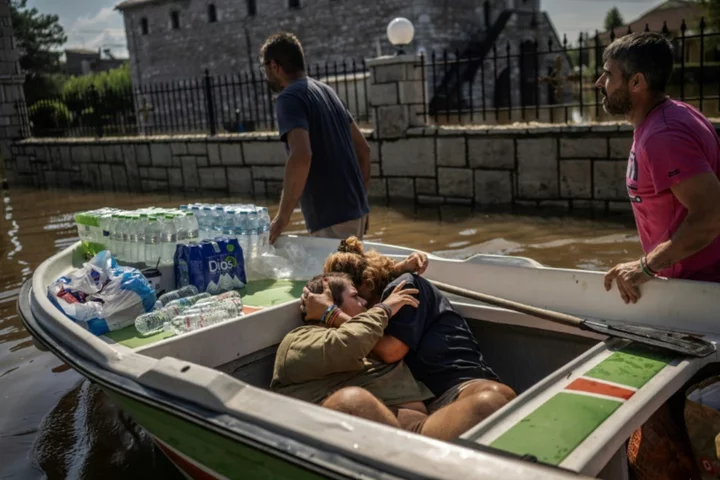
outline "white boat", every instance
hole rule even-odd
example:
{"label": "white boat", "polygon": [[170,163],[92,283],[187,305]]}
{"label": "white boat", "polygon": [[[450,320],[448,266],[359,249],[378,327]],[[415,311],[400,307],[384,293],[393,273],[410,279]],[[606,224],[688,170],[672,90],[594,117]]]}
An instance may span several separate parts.
{"label": "white boat", "polygon": [[[23,287],[18,303],[23,322],[40,348],[47,349],[98,386],[152,435],[159,447],[189,478],[535,478],[628,478],[625,444],[631,433],[704,366],[718,361],[718,353],[702,358],[686,358],[502,309],[451,297],[456,308],[467,319],[489,364],[520,396],[454,442],[439,441],[342,414],[268,391],[276,347],[287,332],[301,323],[298,296],[303,282],[248,284],[244,302],[262,309],[230,321],[179,336],[141,339],[128,332],[95,337],[63,315],[46,297],[47,285],[73,268],[73,253],[79,243],[46,260]],[[655,280],[643,286],[641,302],[626,306],[615,289],[606,293],[601,272],[548,268],[526,258],[483,255],[460,261],[431,256],[426,278],[528,304],[587,318],[671,328],[701,334],[713,343],[720,338],[720,324],[716,319],[720,285],[680,280]],[[337,249],[338,241],[290,236],[279,241],[300,244],[309,254],[321,260]],[[403,259],[411,250],[369,242],[365,246]]]}

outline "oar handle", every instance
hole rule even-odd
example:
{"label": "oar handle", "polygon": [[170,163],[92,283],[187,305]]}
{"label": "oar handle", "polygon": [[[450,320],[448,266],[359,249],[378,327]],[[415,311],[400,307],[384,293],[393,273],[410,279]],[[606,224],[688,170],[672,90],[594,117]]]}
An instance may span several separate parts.
{"label": "oar handle", "polygon": [[578,317],[558,312],[531,306],[489,295],[480,293],[459,287],[432,280],[428,280],[440,290],[457,295],[476,300],[503,308],[534,316],[543,319],[563,324],[574,327],[582,328],[584,320]]}

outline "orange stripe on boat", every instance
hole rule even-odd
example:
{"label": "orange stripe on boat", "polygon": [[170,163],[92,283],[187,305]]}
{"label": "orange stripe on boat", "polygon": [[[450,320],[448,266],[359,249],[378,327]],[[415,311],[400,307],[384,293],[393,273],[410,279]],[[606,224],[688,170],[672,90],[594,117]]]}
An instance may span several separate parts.
{"label": "orange stripe on boat", "polygon": [[597,381],[584,378],[578,378],[569,384],[565,389],[603,395],[613,397],[624,400],[628,400],[634,395],[635,391]]}

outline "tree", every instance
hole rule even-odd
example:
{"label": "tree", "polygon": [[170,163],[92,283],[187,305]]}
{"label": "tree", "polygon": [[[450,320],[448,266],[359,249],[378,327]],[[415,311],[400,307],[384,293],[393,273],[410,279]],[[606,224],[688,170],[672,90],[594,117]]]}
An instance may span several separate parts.
{"label": "tree", "polygon": [[605,31],[610,31],[620,26],[624,25],[624,20],[618,8],[615,6],[607,12],[604,22],[604,27]]}
{"label": "tree", "polygon": [[717,33],[720,33],[720,0],[704,0],[702,3],[706,4],[708,23],[708,27],[712,29]]}
{"label": "tree", "polygon": [[20,56],[19,60],[21,68],[26,74],[25,92],[29,103],[43,94],[54,93],[49,91],[58,84],[57,79],[50,79],[51,75],[61,73],[59,48],[66,42],[67,37],[57,15],[39,13],[37,8],[27,8],[27,0],[11,0],[11,19]]}

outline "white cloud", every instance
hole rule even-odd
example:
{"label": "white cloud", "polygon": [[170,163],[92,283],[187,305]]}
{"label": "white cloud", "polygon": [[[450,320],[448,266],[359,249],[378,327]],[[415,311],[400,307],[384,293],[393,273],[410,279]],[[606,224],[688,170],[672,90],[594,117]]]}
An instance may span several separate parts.
{"label": "white cloud", "polygon": [[110,48],[117,57],[127,57],[126,38],[121,14],[110,6],[106,6],[95,12],[78,17],[66,30],[68,37],[67,47],[80,47],[94,50],[100,47],[105,48]]}
{"label": "white cloud", "polygon": [[120,14],[111,7],[104,7],[93,16],[86,15],[78,18],[69,29],[71,30],[94,29],[101,25],[106,25],[110,23],[115,23],[114,21]]}

